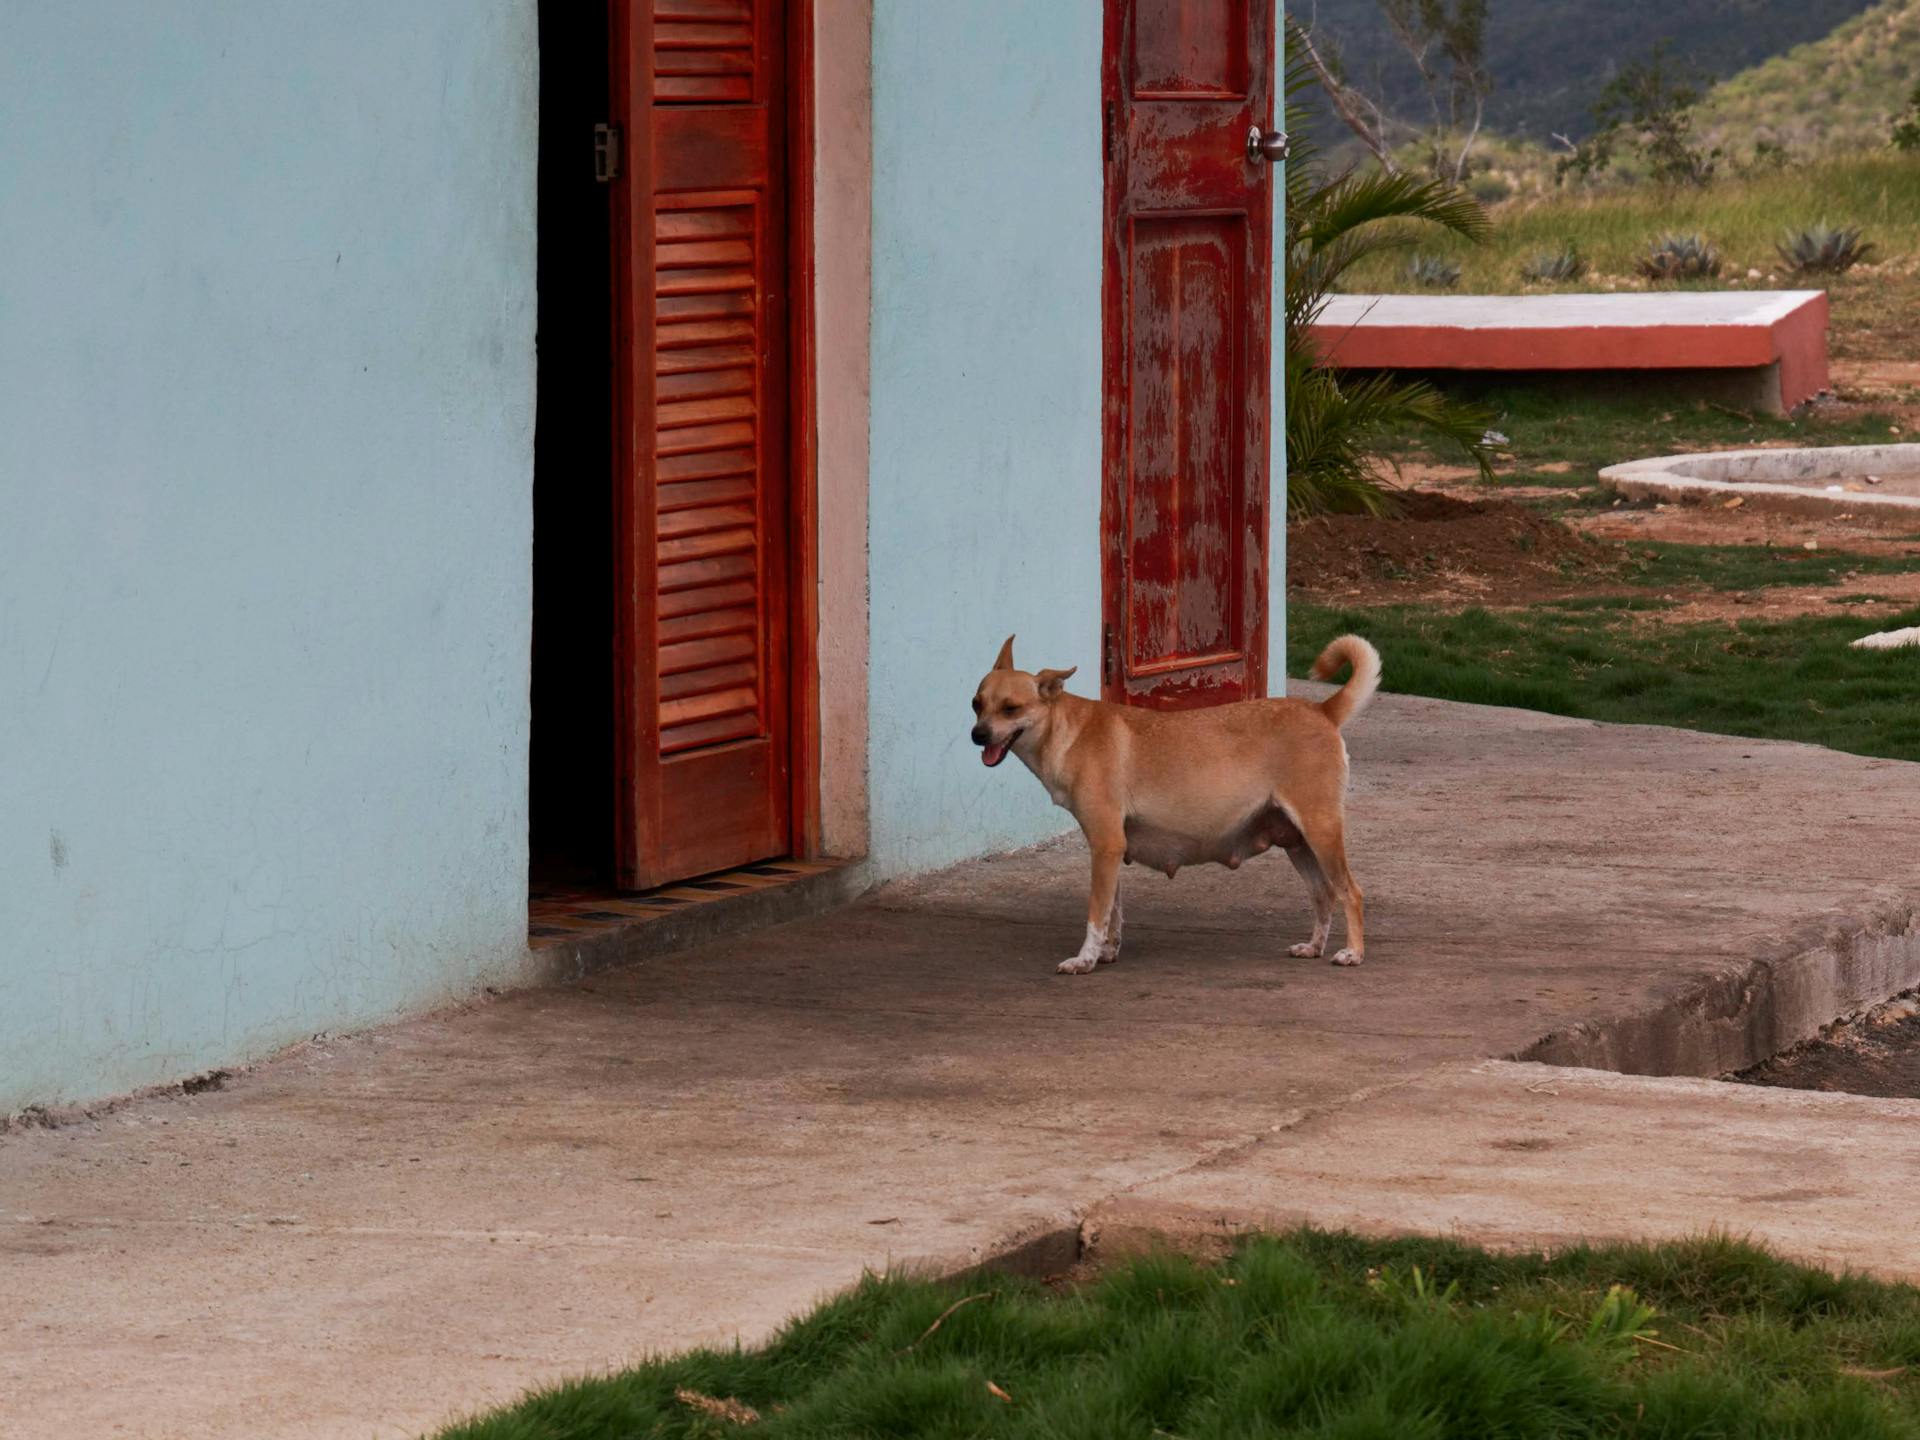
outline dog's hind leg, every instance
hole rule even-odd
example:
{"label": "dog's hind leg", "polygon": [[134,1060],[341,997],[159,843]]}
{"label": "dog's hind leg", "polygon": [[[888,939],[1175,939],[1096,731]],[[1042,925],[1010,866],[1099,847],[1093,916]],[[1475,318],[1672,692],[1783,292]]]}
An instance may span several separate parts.
{"label": "dog's hind leg", "polygon": [[1325,818],[1317,817],[1301,827],[1314,859],[1333,895],[1341,901],[1346,923],[1346,946],[1334,954],[1331,963],[1341,966],[1360,965],[1364,958],[1364,921],[1362,892],[1351,876],[1344,848],[1344,828],[1340,817],[1336,814]]}
{"label": "dog's hind leg", "polygon": [[1323,954],[1331,928],[1334,908],[1331,888],[1311,849],[1303,842],[1286,848],[1288,857],[1308,887],[1314,920],[1311,940],[1289,946],[1289,955],[1296,958],[1318,958]]}

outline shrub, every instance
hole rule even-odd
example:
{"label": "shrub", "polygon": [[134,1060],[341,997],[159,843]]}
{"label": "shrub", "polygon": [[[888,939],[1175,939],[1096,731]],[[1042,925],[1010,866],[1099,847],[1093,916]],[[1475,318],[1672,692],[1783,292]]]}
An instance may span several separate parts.
{"label": "shrub", "polygon": [[1579,280],[1587,273],[1587,262],[1575,246],[1569,244],[1558,250],[1537,252],[1526,259],[1522,264],[1520,273],[1523,280],[1535,283],[1564,283]]}
{"label": "shrub", "polygon": [[1410,259],[1406,268],[1407,279],[1413,284],[1422,288],[1449,289],[1457,285],[1461,276],[1461,266],[1442,257],[1431,255],[1415,255]]}
{"label": "shrub", "polygon": [[1586,180],[1609,168],[1623,143],[1638,153],[1652,179],[1664,186],[1706,186],[1724,152],[1701,147],[1693,138],[1694,111],[1703,94],[1700,73],[1683,62],[1674,62],[1664,42],[1644,58],[1627,63],[1602,91],[1593,111],[1598,130],[1559,161],[1555,177],[1563,181],[1570,175]]}
{"label": "shrub", "polygon": [[1718,252],[1703,235],[1696,234],[1667,234],[1652,242],[1647,251],[1635,263],[1635,270],[1644,277],[1661,282],[1710,278],[1721,274],[1722,262]]}
{"label": "shrub", "polygon": [[1784,264],[1795,273],[1842,273],[1866,258],[1875,248],[1871,242],[1864,242],[1859,227],[1830,227],[1824,223],[1788,232],[1783,242],[1775,247]]}
{"label": "shrub", "polygon": [[1467,186],[1469,193],[1483,205],[1494,205],[1511,197],[1515,190],[1511,182],[1499,174],[1482,173],[1471,177]]}
{"label": "shrub", "polygon": [[1902,110],[1892,118],[1890,141],[1894,148],[1903,151],[1920,151],[1920,85],[1916,85]]}

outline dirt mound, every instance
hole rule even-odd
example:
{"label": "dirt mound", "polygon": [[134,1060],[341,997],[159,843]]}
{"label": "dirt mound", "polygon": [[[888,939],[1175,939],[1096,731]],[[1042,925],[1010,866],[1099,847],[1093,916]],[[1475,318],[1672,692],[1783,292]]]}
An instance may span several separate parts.
{"label": "dirt mound", "polygon": [[1507,500],[1472,501],[1442,494],[1402,491],[1400,513],[1390,516],[1341,515],[1293,522],[1288,529],[1287,576],[1289,588],[1328,594],[1443,576],[1509,581],[1522,577],[1542,579],[1611,570],[1619,564],[1617,547],[1584,535],[1534,510]]}

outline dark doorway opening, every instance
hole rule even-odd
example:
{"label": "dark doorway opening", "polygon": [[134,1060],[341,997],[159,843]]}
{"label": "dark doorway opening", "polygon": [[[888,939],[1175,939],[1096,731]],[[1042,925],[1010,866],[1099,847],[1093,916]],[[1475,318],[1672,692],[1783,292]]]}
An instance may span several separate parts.
{"label": "dark doorway opening", "polygon": [[535,885],[606,885],[613,881],[616,789],[614,769],[614,499],[611,244],[609,192],[595,175],[594,125],[609,118],[609,26],[606,6],[574,0],[542,0],[539,5],[538,284],[530,772],[530,878]]}

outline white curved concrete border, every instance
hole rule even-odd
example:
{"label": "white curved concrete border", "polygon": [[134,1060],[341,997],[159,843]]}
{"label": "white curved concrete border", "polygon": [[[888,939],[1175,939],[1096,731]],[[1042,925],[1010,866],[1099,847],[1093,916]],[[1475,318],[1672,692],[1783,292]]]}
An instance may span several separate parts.
{"label": "white curved concrete border", "polygon": [[1757,508],[1803,513],[1860,512],[1910,512],[1920,519],[1920,494],[1818,489],[1807,482],[1822,478],[1840,484],[1878,474],[1895,474],[1906,480],[1920,473],[1920,444],[1790,449],[1749,449],[1656,457],[1605,467],[1598,473],[1602,484],[1624,496],[1698,504],[1720,502],[1738,495]]}
{"label": "white curved concrete border", "polygon": [[1852,648],[1878,649],[1891,649],[1920,647],[1920,627],[1909,627],[1902,629],[1877,632],[1851,642]]}

